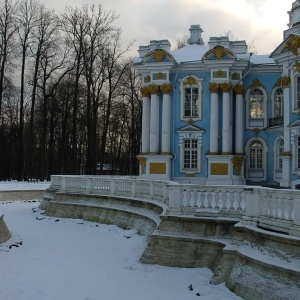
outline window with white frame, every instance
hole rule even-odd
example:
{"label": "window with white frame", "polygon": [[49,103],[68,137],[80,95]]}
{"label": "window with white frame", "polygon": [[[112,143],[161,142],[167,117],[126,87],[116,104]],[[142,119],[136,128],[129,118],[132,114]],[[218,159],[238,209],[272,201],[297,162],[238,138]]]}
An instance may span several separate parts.
{"label": "window with white frame", "polygon": [[249,106],[250,118],[253,119],[264,118],[264,98],[263,93],[260,89],[256,88],[255,88],[250,91]]}
{"label": "window with white frame", "polygon": [[262,157],[263,151],[263,146],[261,142],[257,140],[253,142],[252,142],[249,149],[250,155],[250,168],[253,169],[262,169],[263,165],[263,155]]}
{"label": "window with white frame", "polygon": [[282,88],[277,88],[274,93],[274,102],[273,111],[273,115],[275,118],[278,117],[282,117],[283,115],[284,106],[283,105],[283,92]]}
{"label": "window with white frame", "polygon": [[184,90],[184,117],[187,118],[199,117],[199,88],[197,87],[185,87]]}
{"label": "window with white frame", "polygon": [[186,121],[190,119],[196,121],[201,119],[201,113],[202,81],[203,80],[190,75],[180,80],[180,101],[181,105],[180,106],[180,119]]}
{"label": "window with white frame", "polygon": [[275,168],[276,172],[282,172],[283,163],[282,162],[282,157],[284,150],[284,140],[281,138],[280,138],[276,141],[275,148],[275,159],[274,157],[275,164]]}
{"label": "window with white frame", "polygon": [[197,173],[201,173],[201,166],[202,144],[202,135],[204,130],[196,126],[190,124],[179,129],[177,131],[179,134],[179,148],[180,154],[179,152],[180,166],[180,172],[190,174]]}

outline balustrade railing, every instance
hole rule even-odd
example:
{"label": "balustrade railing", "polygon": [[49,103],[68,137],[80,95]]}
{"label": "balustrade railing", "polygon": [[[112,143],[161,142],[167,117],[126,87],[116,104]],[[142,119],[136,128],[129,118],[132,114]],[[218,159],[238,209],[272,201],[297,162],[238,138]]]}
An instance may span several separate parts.
{"label": "balustrade railing", "polygon": [[241,219],[244,224],[257,226],[295,235],[300,236],[300,191],[296,190],[263,188],[257,186],[253,187],[245,186],[205,186],[186,184],[181,184],[170,181],[155,181],[143,180],[138,177],[112,176],[66,176],[62,175],[58,176],[51,176],[51,189],[61,192],[72,193],[78,193],[102,195],[113,195],[121,197],[132,197],[157,200],[167,205],[167,214],[172,215],[185,215],[215,217],[228,217]]}

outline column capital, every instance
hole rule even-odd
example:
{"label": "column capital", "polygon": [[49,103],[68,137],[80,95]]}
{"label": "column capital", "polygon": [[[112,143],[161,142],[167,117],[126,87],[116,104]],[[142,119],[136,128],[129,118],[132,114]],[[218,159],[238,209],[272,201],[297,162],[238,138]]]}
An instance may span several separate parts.
{"label": "column capital", "polygon": [[159,86],[155,84],[152,84],[148,86],[149,91],[151,95],[153,95],[151,94],[157,95],[159,91]]}
{"label": "column capital", "polygon": [[231,83],[229,82],[224,82],[226,83],[221,83],[220,86],[221,91],[224,93],[230,93],[231,89]]}
{"label": "column capital", "polygon": [[237,84],[234,88],[235,94],[238,95],[244,95],[245,91],[245,88],[243,84]]}
{"label": "column capital", "polygon": [[147,86],[143,86],[145,87],[141,87],[140,90],[140,91],[142,95],[142,97],[149,97],[150,96],[150,92]]}
{"label": "column capital", "polygon": [[210,83],[209,84],[209,88],[211,93],[218,93],[220,85],[218,83],[212,82]]}
{"label": "column capital", "polygon": [[160,85],[160,90],[161,90],[163,94],[170,94],[172,90],[172,85],[167,83],[162,84],[164,85]]}
{"label": "column capital", "polygon": [[289,88],[291,80],[289,76],[283,76],[281,79],[281,83],[283,88]]}

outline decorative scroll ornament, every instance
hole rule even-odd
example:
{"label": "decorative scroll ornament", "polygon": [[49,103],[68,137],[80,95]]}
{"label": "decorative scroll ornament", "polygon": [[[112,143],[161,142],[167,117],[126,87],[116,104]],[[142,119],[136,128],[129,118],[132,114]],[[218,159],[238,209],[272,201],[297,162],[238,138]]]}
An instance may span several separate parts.
{"label": "decorative scroll ornament", "polygon": [[159,90],[159,86],[154,84],[152,84],[148,86],[148,88],[150,92],[150,94],[158,94]]}
{"label": "decorative scroll ornament", "polygon": [[160,62],[164,59],[165,55],[165,52],[164,51],[160,49],[156,49],[154,52],[153,56],[156,62]]}
{"label": "decorative scroll ornament", "polygon": [[163,94],[170,94],[172,90],[172,85],[170,84],[164,83],[166,84],[164,84],[159,87]]}
{"label": "decorative scroll ornament", "polygon": [[288,88],[290,84],[291,81],[289,76],[285,76],[280,78],[279,78],[275,84],[275,87],[279,87]]}
{"label": "decorative scroll ornament", "polygon": [[240,156],[232,158],[233,167],[237,176],[241,175],[241,169],[244,159],[244,157]]}
{"label": "decorative scroll ornament", "polygon": [[142,97],[149,97],[150,96],[150,92],[148,88],[149,87],[142,87],[141,86],[140,91],[142,95]]}
{"label": "decorative scroll ornament", "polygon": [[197,80],[193,77],[192,76],[188,76],[186,80],[183,82],[183,86],[190,85],[190,86],[194,85],[198,85],[198,84]]}
{"label": "decorative scroll ornament", "polygon": [[142,172],[142,174],[145,174],[146,162],[146,158],[141,156],[137,156],[138,159],[141,166]]}
{"label": "decorative scroll ornament", "polygon": [[245,92],[245,88],[243,84],[237,84],[234,88],[235,94],[238,95],[243,95]]}
{"label": "decorative scroll ornament", "polygon": [[148,75],[144,77],[144,81],[145,83],[149,83],[151,80],[151,79],[150,75]]}
{"label": "decorative scroll ornament", "polygon": [[297,73],[299,73],[300,71],[300,63],[297,61],[295,61],[294,68],[294,74]]}
{"label": "decorative scroll ornament", "polygon": [[232,73],[231,75],[231,79],[234,80],[239,80],[240,78],[240,74],[235,72],[236,73]]}
{"label": "decorative scroll ornament", "polygon": [[218,93],[220,85],[217,83],[213,82],[209,84],[210,92],[213,93]]}
{"label": "decorative scroll ornament", "polygon": [[231,89],[231,83],[229,82],[224,83],[220,84],[220,89],[221,89],[223,93],[230,93]]}
{"label": "decorative scroll ornament", "polygon": [[300,46],[300,38],[294,35],[291,35],[288,39],[284,46],[282,50],[282,52],[286,50],[286,49],[290,51],[296,56],[298,55],[298,49]]}

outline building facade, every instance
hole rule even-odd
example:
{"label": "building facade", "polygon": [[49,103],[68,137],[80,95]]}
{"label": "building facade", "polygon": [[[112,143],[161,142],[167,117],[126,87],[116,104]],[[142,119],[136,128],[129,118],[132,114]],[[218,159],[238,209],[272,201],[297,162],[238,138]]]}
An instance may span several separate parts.
{"label": "building facade", "polygon": [[140,174],[141,178],[173,180],[184,183],[194,183],[206,185],[220,185],[246,184],[298,188],[300,183],[300,9],[300,0],[293,2],[289,17],[288,29],[284,31],[282,43],[269,55],[257,55],[249,52],[246,41],[231,41],[227,36],[211,37],[206,45],[201,37],[202,31],[200,25],[191,25],[187,46],[171,52],[171,46],[168,40],[151,40],[149,46],[139,46],[139,57],[134,59],[134,65],[142,77],[142,86],[141,90],[143,102],[142,129],[142,146],[141,153],[138,157],[140,164]]}

